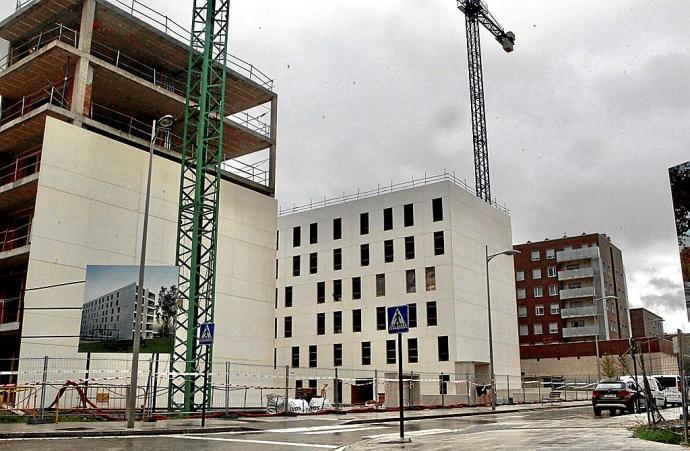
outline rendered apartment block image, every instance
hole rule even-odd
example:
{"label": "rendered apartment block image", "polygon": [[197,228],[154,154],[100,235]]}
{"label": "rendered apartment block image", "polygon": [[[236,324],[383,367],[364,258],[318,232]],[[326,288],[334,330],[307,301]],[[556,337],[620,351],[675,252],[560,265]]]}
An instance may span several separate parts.
{"label": "rendered apartment block image", "polygon": [[[336,401],[356,403],[375,398],[371,387],[374,370],[382,377],[394,377],[397,367],[396,336],[387,332],[386,307],[408,304],[410,332],[404,335],[403,356],[406,374],[437,381],[414,386],[421,397],[439,394],[439,375],[443,373],[473,377],[488,376],[489,360],[485,246],[493,253],[512,248],[510,219],[507,213],[481,200],[447,176],[431,183],[394,187],[385,193],[369,193],[358,198],[317,208],[298,208],[284,212],[279,218],[277,273],[274,332],[276,337],[275,365],[299,368],[302,373],[321,368],[328,374],[339,367],[342,375],[351,370],[357,383],[337,387]],[[491,263],[492,307],[496,374],[520,375],[513,267],[510,257],[501,256]],[[447,394],[463,392],[468,388],[448,383]],[[318,382],[312,379],[295,383],[314,388]]]}
{"label": "rendered apartment block image", "polygon": [[[86,265],[139,265],[151,122],[169,113],[177,119],[172,127],[154,140],[154,151],[147,265],[175,266],[182,143],[189,32],[168,18],[148,8],[142,15],[142,5],[98,0],[33,0],[19,2],[10,17],[0,18],[0,38],[8,51],[0,56],[0,294],[0,361],[4,370],[17,371],[15,358],[44,357],[76,357],[81,317],[79,309],[50,312],[49,307],[80,308],[85,298],[83,281]],[[215,312],[219,334],[213,355],[239,361],[272,362],[273,274],[277,205],[274,198],[276,98],[272,80],[251,64],[229,55],[227,67],[226,117],[223,122],[224,139],[220,190]],[[13,375],[2,382],[16,382]]]}
{"label": "rendered apartment block image", "polygon": [[[101,296],[85,303],[82,308],[80,334],[81,339],[96,341],[111,341],[132,340],[135,326],[135,314],[138,297],[138,287],[137,283],[131,283],[119,289]],[[143,305],[141,332],[142,339],[153,339],[156,307],[156,294],[144,289],[144,297],[147,301]]]}
{"label": "rendered apartment block image", "polygon": [[517,307],[520,341],[520,345],[532,345],[594,340],[595,336],[600,340],[625,339],[631,335],[625,275],[621,251],[613,244],[608,236],[601,234],[582,234],[584,235],[520,244],[515,246],[521,253],[514,258],[515,266]]}

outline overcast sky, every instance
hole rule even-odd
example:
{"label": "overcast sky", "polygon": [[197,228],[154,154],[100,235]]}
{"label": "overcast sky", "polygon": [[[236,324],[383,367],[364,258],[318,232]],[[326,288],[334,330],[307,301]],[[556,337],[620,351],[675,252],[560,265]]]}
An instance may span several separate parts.
{"label": "overcast sky", "polygon": [[[509,55],[483,30],[482,35],[492,194],[511,209],[515,243],[592,232],[606,233],[623,252],[631,307],[645,306],[665,317],[666,331],[687,326],[667,167],[689,160],[688,135],[690,124],[690,41],[687,36],[690,13],[687,0],[637,0],[486,0],[494,16],[517,36],[515,51]],[[282,207],[349,192],[448,170],[472,183],[474,179],[470,126],[464,19],[452,0],[333,0],[323,1],[231,0],[230,52],[251,62],[274,79],[279,97],[277,198]],[[144,2],[188,27],[193,0],[150,0]]]}

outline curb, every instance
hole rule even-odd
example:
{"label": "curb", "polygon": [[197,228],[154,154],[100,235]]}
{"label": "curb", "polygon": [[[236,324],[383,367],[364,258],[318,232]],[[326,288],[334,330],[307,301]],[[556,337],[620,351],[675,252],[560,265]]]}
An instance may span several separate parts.
{"label": "curb", "polygon": [[[563,409],[583,407],[586,407],[590,404],[578,404],[576,405],[554,406],[546,407],[520,408],[507,409],[498,411],[492,411],[464,412],[456,413],[434,414],[430,415],[405,417],[405,421],[414,421],[430,419],[435,419],[459,417],[467,417],[489,415],[498,415],[508,413],[530,412],[551,409]],[[343,422],[345,424],[366,424],[392,422],[400,422],[399,416],[388,417],[377,419],[371,419],[351,420]]]}
{"label": "curb", "polygon": [[73,430],[37,431],[25,432],[8,432],[0,433],[0,439],[56,438],[86,438],[109,437],[144,436],[173,435],[188,434],[211,433],[236,432],[252,432],[259,429],[239,426],[229,426],[225,427],[219,427],[207,428],[195,427],[150,429],[137,430],[139,429],[111,430],[81,430],[77,431]]}

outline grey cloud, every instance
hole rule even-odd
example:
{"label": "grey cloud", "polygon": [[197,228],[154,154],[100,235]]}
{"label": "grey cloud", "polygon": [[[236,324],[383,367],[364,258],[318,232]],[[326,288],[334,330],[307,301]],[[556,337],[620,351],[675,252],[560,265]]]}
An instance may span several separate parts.
{"label": "grey cloud", "polygon": [[679,290],[675,292],[669,292],[661,294],[656,294],[641,296],[640,299],[643,305],[653,311],[660,309],[666,311],[673,311],[680,310],[685,306],[685,302],[682,290]]}

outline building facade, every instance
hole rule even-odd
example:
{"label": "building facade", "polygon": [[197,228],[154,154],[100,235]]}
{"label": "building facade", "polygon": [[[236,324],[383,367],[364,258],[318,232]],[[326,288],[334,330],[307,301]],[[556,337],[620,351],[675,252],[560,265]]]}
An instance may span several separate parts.
{"label": "building facade", "polygon": [[[107,341],[132,340],[135,328],[135,314],[138,297],[138,286],[135,282],[125,286],[87,302],[82,307],[80,334],[80,338],[86,340]],[[145,288],[144,295],[146,301],[143,305],[143,311],[141,329],[141,339],[153,339],[156,307],[156,295]]]}
{"label": "building facade", "polygon": [[537,242],[528,242],[513,247],[522,253],[515,257],[516,292],[520,345],[532,345],[593,340],[596,335],[599,340],[624,339],[630,336],[629,316],[625,275],[621,252],[606,235],[599,234],[584,235]]}
{"label": "building facade", "polygon": [[656,314],[644,308],[632,308],[630,311],[630,315],[631,333],[633,338],[654,337],[664,337],[663,318]]}
{"label": "building facade", "polygon": [[[0,22],[0,37],[9,46],[7,54],[0,56],[0,251],[0,361],[4,370],[16,371],[17,357],[76,357],[84,286],[74,281],[83,280],[86,265],[138,265],[152,121],[168,113],[178,118],[171,130],[155,139],[147,261],[151,265],[175,265],[180,178],[180,163],[189,33],[171,20],[147,8],[144,15],[138,2],[124,10],[105,0],[34,0],[18,2],[17,11]],[[215,316],[219,333],[214,350],[214,358],[267,363],[272,362],[273,272],[277,205],[274,198],[276,95],[272,90],[272,81],[252,65],[230,56],[228,61],[224,153],[220,192]],[[34,308],[75,307],[75,311],[52,312]],[[5,382],[17,381],[12,375]]]}
{"label": "building facade", "polygon": [[[410,314],[410,332],[404,335],[403,358],[406,372],[412,376],[438,381],[420,389],[419,397],[439,393],[438,374],[488,375],[489,356],[485,258],[485,245],[493,252],[512,248],[510,216],[474,196],[446,176],[438,182],[394,189],[384,194],[375,194],[318,208],[297,209],[279,217],[277,245],[275,311],[275,365],[310,369],[336,369],[359,372],[359,385],[365,386],[376,369],[382,377],[395,375],[397,358],[395,335],[387,332],[386,307],[407,304]],[[519,362],[513,269],[511,259],[503,256],[491,262],[492,309],[496,374],[519,375]],[[337,388],[336,401],[347,402],[375,398],[373,393],[359,394],[353,385],[352,390]],[[447,394],[454,394],[457,386],[451,383]]]}

